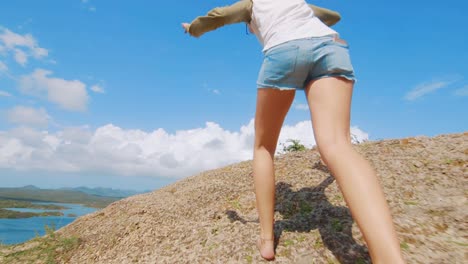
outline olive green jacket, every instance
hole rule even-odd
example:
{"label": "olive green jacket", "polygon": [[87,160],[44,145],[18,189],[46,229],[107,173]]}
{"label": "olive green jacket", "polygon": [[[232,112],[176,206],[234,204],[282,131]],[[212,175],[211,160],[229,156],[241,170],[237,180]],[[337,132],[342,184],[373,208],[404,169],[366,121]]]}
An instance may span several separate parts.
{"label": "olive green jacket", "polygon": [[[244,22],[249,24],[251,20],[252,5],[253,6],[252,0],[241,0],[231,5],[223,7],[217,7],[211,10],[204,16],[200,16],[193,20],[188,30],[189,34],[195,37],[199,37],[205,33],[216,29],[225,25]],[[340,14],[338,12],[308,4],[312,10],[313,9],[315,15],[324,23],[329,26],[336,24],[341,18]]]}

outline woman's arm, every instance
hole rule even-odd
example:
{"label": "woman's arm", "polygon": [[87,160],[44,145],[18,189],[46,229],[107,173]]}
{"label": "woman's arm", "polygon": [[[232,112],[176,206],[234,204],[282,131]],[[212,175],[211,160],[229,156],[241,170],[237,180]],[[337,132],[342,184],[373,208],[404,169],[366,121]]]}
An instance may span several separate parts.
{"label": "woman's arm", "polygon": [[[205,33],[216,29],[225,25],[243,22],[248,23],[251,21],[252,4],[252,0],[241,0],[229,6],[215,8],[211,10],[204,16],[199,16],[189,24],[187,23],[182,23],[182,26],[186,32],[195,37],[199,37]],[[309,4],[309,7],[313,10],[315,15],[324,23],[329,26],[336,24],[341,18],[340,14],[338,12],[324,8]]]}
{"label": "woman's arm", "polygon": [[341,17],[339,13],[335,11],[309,4],[309,7],[314,11],[314,15],[319,18],[322,22],[328,26],[332,26],[336,24],[336,23],[340,21]]}
{"label": "woman's arm", "polygon": [[194,37],[198,37],[209,31],[214,30],[225,25],[243,22],[249,23],[251,19],[252,1],[250,0],[242,0],[237,2],[232,5],[224,7],[219,7],[215,8],[208,12],[206,16],[201,16],[193,20],[191,24],[183,23],[182,25],[187,32]]}

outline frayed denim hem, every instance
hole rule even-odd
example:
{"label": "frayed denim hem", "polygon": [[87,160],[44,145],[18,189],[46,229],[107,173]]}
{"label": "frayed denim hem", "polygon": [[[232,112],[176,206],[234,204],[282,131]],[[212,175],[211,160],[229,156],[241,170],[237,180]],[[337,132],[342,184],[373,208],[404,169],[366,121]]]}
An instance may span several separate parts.
{"label": "frayed denim hem", "polygon": [[283,87],[275,85],[271,85],[259,84],[257,82],[257,89],[274,89],[283,91],[294,90],[301,90],[304,88],[288,87]]}

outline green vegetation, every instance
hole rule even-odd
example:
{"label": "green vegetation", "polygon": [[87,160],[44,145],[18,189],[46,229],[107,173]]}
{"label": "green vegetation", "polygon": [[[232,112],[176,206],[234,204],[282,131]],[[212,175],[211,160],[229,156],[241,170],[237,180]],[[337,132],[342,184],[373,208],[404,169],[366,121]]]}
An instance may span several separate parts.
{"label": "green vegetation", "polygon": [[11,199],[6,200],[0,199],[0,219],[11,219],[26,218],[42,216],[63,216],[63,213],[58,211],[48,211],[39,213],[33,212],[21,212],[5,209],[6,208],[29,208],[33,209],[54,210],[58,210],[69,209],[66,207],[55,205],[40,204],[36,204],[29,202],[25,201],[9,200]]}
{"label": "green vegetation", "polygon": [[401,242],[400,244],[400,248],[406,251],[409,250],[409,245],[405,242]]}
{"label": "green vegetation", "polygon": [[324,245],[323,244],[322,240],[318,238],[317,238],[314,244],[314,248],[316,249],[323,248]]}
{"label": "green vegetation", "polygon": [[48,202],[65,203],[82,204],[88,207],[101,208],[105,207],[111,203],[116,201],[121,198],[99,196],[87,194],[79,191],[67,190],[49,190],[43,189],[21,188],[0,188],[0,199],[6,199],[19,201],[34,202]]}
{"label": "green vegetation", "polygon": [[341,223],[339,219],[333,218],[332,221],[332,229],[336,232],[342,232],[344,228],[342,223]]}
{"label": "green vegetation", "polygon": [[355,263],[358,264],[364,264],[367,262],[362,258],[358,258]]}
{"label": "green vegetation", "polygon": [[301,144],[299,140],[290,139],[286,141],[291,143],[291,144],[287,146],[284,146],[283,149],[284,152],[293,152],[302,151],[306,150],[306,147],[302,144]]}
{"label": "green vegetation", "polygon": [[282,215],[287,219],[291,218],[298,214],[304,217],[305,217],[314,211],[314,209],[312,205],[305,201],[284,201],[283,203],[284,207],[283,208]]}
{"label": "green vegetation", "polygon": [[39,213],[27,212],[20,212],[3,209],[0,209],[0,219],[5,218],[10,219],[27,218],[39,216],[63,216],[63,213],[55,211],[51,211]]}
{"label": "green vegetation", "polygon": [[[80,245],[80,239],[75,237],[63,237],[55,233],[54,227],[45,226],[46,234],[44,237],[38,237],[25,244],[18,246],[0,246],[0,258],[3,262],[1,263],[45,263],[49,264],[62,263],[68,263],[68,258],[67,253],[76,248]],[[61,257],[59,262],[57,254],[59,251]]]}
{"label": "green vegetation", "polygon": [[308,215],[309,214],[313,211],[313,207],[308,203],[304,201],[301,201],[300,204],[300,214],[304,215]]}
{"label": "green vegetation", "polygon": [[[75,191],[65,190],[45,190],[34,188],[0,188],[0,219],[5,218],[11,219],[26,218],[42,216],[63,216],[63,213],[58,211],[48,211],[39,213],[33,212],[20,212],[7,209],[10,208],[23,208],[49,210],[61,210],[68,209],[67,207],[50,204],[37,204],[33,202],[46,202],[67,203],[82,204],[88,207],[103,208],[113,202],[118,200],[118,198],[108,197],[101,197],[87,194]],[[68,216],[77,216],[72,214],[71,214]]]}
{"label": "green vegetation", "polygon": [[25,201],[11,200],[10,199],[6,200],[0,199],[0,208],[29,208],[34,209],[55,210],[61,210],[68,209],[67,207],[55,205],[41,204],[36,204],[29,202]]}
{"label": "green vegetation", "polygon": [[403,204],[408,205],[418,205],[418,202],[416,201],[410,201],[408,200],[403,202],[405,203]]}
{"label": "green vegetation", "polygon": [[239,201],[240,200],[235,199],[237,200],[232,200],[231,203],[231,205],[235,208],[239,210],[241,209],[241,205]]}
{"label": "green vegetation", "polygon": [[285,240],[284,243],[285,246],[288,247],[294,245],[294,241],[289,239],[290,240]]}
{"label": "green vegetation", "polygon": [[[48,210],[61,210],[68,209],[67,207],[50,204],[37,204],[33,202],[47,202],[64,203],[83,204],[84,206],[96,208],[103,208],[111,203],[121,199],[116,197],[105,197],[93,195],[78,191],[72,190],[50,190],[40,189],[33,186],[28,186],[21,188],[0,188],[0,218],[16,219],[21,218],[27,218],[39,216],[63,216],[63,212],[52,211],[48,211],[40,213],[30,212],[19,212],[7,209],[9,208],[24,208]],[[77,216],[72,214],[71,214],[68,216]]]}
{"label": "green vegetation", "polygon": [[300,235],[297,239],[298,242],[304,242],[306,239],[307,238],[303,235]]}

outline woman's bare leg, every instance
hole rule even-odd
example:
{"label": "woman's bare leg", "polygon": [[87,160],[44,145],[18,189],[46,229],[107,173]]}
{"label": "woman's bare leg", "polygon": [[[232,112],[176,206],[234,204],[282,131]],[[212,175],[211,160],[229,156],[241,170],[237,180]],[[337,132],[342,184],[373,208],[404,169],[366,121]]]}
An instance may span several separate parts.
{"label": "woman's bare leg", "polygon": [[275,195],[274,156],[280,131],[285,117],[293,101],[295,94],[294,90],[283,91],[275,89],[258,89],[255,122],[255,137],[253,166],[254,182],[257,206],[260,224],[260,236],[263,240],[259,241],[260,254],[266,259],[274,259],[274,235],[273,231],[274,219]]}
{"label": "woman's bare leg", "polygon": [[392,217],[381,186],[375,172],[367,161],[354,150],[349,140],[350,112],[353,82],[340,78],[325,78],[311,82],[306,89],[306,93],[311,113],[315,138],[322,157],[335,178],[353,215],[367,243],[372,260],[374,264],[394,264],[403,263],[399,242],[392,221]]}

